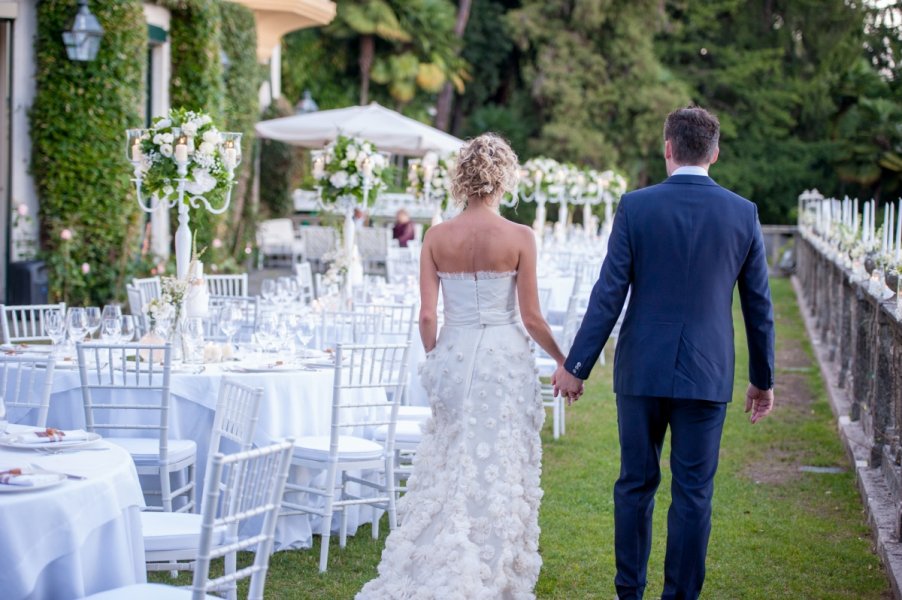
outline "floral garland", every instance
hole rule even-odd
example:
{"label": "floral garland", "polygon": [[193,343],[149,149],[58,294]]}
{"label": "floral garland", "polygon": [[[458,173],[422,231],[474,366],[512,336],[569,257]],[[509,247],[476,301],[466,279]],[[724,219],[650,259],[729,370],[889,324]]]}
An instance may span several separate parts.
{"label": "floral garland", "polygon": [[431,171],[430,184],[430,195],[434,194],[443,196],[447,196],[450,192],[452,180],[457,160],[457,154],[452,154],[439,158],[434,152],[429,152],[421,159],[414,159],[409,162],[408,177],[408,192],[419,197],[425,193],[427,171]]}
{"label": "floral garland", "polygon": [[[238,160],[241,145],[236,145],[214,126],[209,115],[179,108],[170,110],[167,116],[154,118],[150,129],[144,131],[134,147],[129,148],[130,158],[141,170],[144,188],[153,195],[169,202],[177,198],[178,159],[188,160],[185,190],[189,195],[205,197],[213,205],[222,203],[233,181],[233,172]],[[186,150],[180,149],[183,144]]]}
{"label": "floral garland", "polygon": [[314,158],[313,176],[321,190],[322,200],[328,203],[335,203],[342,197],[351,196],[361,203],[364,199],[364,180],[368,178],[369,184],[368,203],[372,204],[378,194],[387,187],[388,164],[384,155],[378,152],[371,142],[355,137],[339,136],[336,140],[327,145],[320,155]]}

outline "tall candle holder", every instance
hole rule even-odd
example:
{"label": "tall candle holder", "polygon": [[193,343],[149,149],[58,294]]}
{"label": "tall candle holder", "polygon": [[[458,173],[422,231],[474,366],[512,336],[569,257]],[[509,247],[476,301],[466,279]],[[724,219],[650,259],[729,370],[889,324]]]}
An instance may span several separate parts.
{"label": "tall candle holder", "polygon": [[[215,215],[224,214],[229,208],[235,180],[234,173],[241,160],[241,133],[225,132],[219,133],[220,141],[209,161],[220,160],[227,175],[224,191],[224,203],[218,207],[213,206],[205,194],[216,190],[218,183],[207,172],[208,181],[200,182],[188,172],[195,155],[193,137],[178,132],[178,142],[172,150],[171,159],[175,163],[177,176],[172,181],[174,185],[170,193],[154,191],[148,199],[145,194],[144,185],[147,170],[150,166],[151,157],[145,154],[142,148],[143,142],[150,138],[151,130],[141,129],[128,129],[127,134],[126,154],[133,167],[133,176],[131,180],[135,185],[138,205],[146,213],[152,213],[162,206],[169,208],[178,207],[178,227],[174,238],[178,279],[187,277],[191,258],[192,240],[189,208],[201,208]],[[206,192],[194,193],[192,187],[207,188]]]}

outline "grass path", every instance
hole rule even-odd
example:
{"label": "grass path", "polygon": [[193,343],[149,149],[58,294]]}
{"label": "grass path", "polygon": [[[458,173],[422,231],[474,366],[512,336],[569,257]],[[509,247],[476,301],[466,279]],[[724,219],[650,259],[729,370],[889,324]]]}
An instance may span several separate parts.
{"label": "grass path", "polygon": [[[834,599],[881,600],[892,598],[882,567],[871,549],[871,539],[851,472],[837,436],[833,419],[788,280],[772,281],[777,323],[777,405],[769,419],[751,427],[738,400],[729,406],[716,485],[712,536],[709,548],[707,580],[702,598],[714,600]],[[610,367],[596,368],[583,399],[568,411],[567,435],[556,442],[550,439],[550,421],[545,428],[541,551],[544,563],[537,589],[538,598],[575,600],[614,597],[613,518],[612,487],[619,469],[619,450]],[[383,525],[381,540],[371,540],[369,527],[362,527],[344,550],[333,541],[328,574],[317,574],[318,537],[313,550],[275,553],[267,582],[267,599],[348,600],[375,572],[387,528]],[[657,501],[654,546],[650,560],[647,598],[656,598],[662,588],[664,543],[670,480],[666,463]],[[739,322],[736,329],[737,358],[735,398],[743,398],[747,368],[744,332]],[[800,466],[840,467],[840,473],[818,474],[798,471]],[[170,581],[164,574],[153,579]]]}

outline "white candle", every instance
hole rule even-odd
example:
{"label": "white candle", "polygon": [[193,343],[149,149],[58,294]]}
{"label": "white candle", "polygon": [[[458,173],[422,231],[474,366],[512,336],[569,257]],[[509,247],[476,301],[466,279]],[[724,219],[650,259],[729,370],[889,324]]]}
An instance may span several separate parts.
{"label": "white candle", "polygon": [[230,141],[229,144],[226,148],[224,152],[224,161],[227,168],[232,169],[236,166],[237,162],[237,150],[232,145]]}
{"label": "white candle", "polygon": [[132,161],[137,163],[141,161],[143,157],[143,153],[142,153],[139,140],[136,140],[132,148],[131,157],[132,155]]}
{"label": "white candle", "polygon": [[364,178],[368,179],[372,177],[373,171],[373,167],[372,162],[369,158],[365,158],[362,164],[362,171]]}
{"label": "white candle", "polygon": [[884,227],[888,227],[888,234],[887,238],[888,242],[888,250],[891,254],[895,247],[895,231],[894,227],[895,223],[895,206],[893,203],[889,203],[889,219]]}
{"label": "white candle", "polygon": [[324,172],[324,161],[322,156],[318,156],[314,159],[313,166],[313,175],[315,179],[322,179]]}
{"label": "white candle", "polygon": [[865,201],[863,208],[862,236],[863,242],[869,242],[870,228],[869,217],[870,203]]}
{"label": "white candle", "polygon": [[858,202],[857,197],[853,202],[853,230],[857,235],[859,224],[859,219]]}
{"label": "white candle", "polygon": [[870,237],[871,242],[876,240],[876,228],[875,224],[876,216],[876,201],[871,199],[870,222],[870,230],[871,228]]}
{"label": "white candle", "polygon": [[887,248],[888,225],[889,217],[889,209],[888,205],[884,205],[884,218],[882,228],[882,238],[881,242],[882,252],[886,254]]}
{"label": "white candle", "polygon": [[[433,171],[432,165],[428,164],[423,164],[423,170],[424,182],[431,182]],[[363,164],[366,166],[366,163]]]}
{"label": "white candle", "polygon": [[188,149],[185,143],[180,142],[180,143],[176,145],[174,152],[174,156],[177,163],[187,163],[188,159]]}
{"label": "white candle", "polygon": [[542,175],[540,171],[536,171],[535,176],[534,174],[535,188],[537,189],[539,188],[542,182]]}

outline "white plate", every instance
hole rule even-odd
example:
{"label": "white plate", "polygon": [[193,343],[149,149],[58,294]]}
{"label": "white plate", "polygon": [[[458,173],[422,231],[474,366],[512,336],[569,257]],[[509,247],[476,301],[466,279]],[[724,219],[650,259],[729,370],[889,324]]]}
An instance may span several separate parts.
{"label": "white plate", "polygon": [[294,363],[285,362],[278,364],[274,361],[266,363],[257,363],[233,365],[224,365],[221,370],[236,373],[266,373],[289,372],[298,371],[304,368]]}
{"label": "white plate", "polygon": [[0,438],[0,446],[10,448],[36,450],[52,450],[78,448],[95,444],[103,438],[98,433],[87,433],[87,440],[77,440],[39,443],[37,444],[12,441],[14,438],[22,434],[17,434]]}
{"label": "white plate", "polygon": [[0,493],[8,493],[23,492],[39,490],[58,485],[67,479],[64,474],[51,473],[42,473],[42,475],[55,475],[57,479],[44,482],[37,485],[29,486],[21,486],[5,484],[0,484]]}

